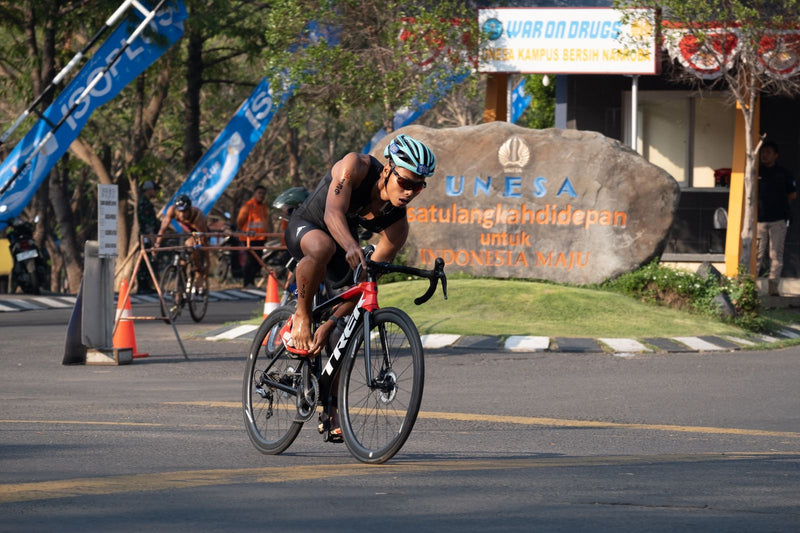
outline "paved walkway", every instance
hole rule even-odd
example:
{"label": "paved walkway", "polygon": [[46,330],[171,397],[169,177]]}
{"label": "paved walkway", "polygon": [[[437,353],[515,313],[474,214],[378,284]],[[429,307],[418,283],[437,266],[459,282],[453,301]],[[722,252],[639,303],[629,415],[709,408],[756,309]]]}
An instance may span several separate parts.
{"label": "paved walkway", "polygon": [[[746,337],[718,336],[709,335],[688,337],[661,337],[613,338],[605,337],[593,338],[530,336],[511,336],[507,338],[488,336],[467,336],[440,334],[422,336],[423,346],[428,349],[500,350],[514,352],[538,352],[543,351],[576,353],[605,352],[624,357],[645,353],[662,353],[731,351],[776,343],[782,340],[800,338],[800,323],[785,328],[772,336],[751,334]],[[1,295],[0,300],[0,313],[63,308],[73,308],[76,296],[64,295],[29,296]],[[210,341],[251,340],[258,326],[249,324],[227,326],[202,334],[203,338]],[[209,292],[209,301],[236,300],[263,300],[265,292],[258,289],[228,289]],[[158,303],[158,296],[134,294],[131,298],[132,304]]]}
{"label": "paved walkway", "polygon": [[[65,308],[73,308],[77,297],[73,295],[50,294],[46,296],[14,295],[0,295],[0,313],[7,312],[19,312],[23,311]],[[218,291],[210,291],[209,296],[209,302],[229,300],[264,300],[265,294],[264,290],[252,289],[227,289]],[[159,303],[158,295],[154,294],[131,294],[131,304]],[[115,294],[115,298],[119,295]]]}

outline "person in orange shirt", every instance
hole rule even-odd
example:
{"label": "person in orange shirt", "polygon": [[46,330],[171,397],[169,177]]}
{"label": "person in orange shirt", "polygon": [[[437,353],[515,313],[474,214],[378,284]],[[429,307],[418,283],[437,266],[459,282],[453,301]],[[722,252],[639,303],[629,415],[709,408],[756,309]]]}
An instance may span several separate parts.
{"label": "person in orange shirt", "polygon": [[[240,231],[249,231],[262,235],[257,235],[249,241],[251,246],[263,246],[266,240],[265,234],[271,232],[271,227],[268,208],[264,201],[266,194],[266,188],[258,184],[255,189],[252,196],[241,208],[238,214],[237,221],[237,225]],[[260,265],[249,251],[246,254],[246,261],[243,270],[243,285],[246,287],[253,284],[256,276],[260,269]]]}

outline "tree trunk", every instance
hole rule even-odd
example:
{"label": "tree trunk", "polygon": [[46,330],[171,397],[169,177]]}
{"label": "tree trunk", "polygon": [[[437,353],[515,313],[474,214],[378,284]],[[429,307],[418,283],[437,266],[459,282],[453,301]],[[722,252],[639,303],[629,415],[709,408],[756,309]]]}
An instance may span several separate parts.
{"label": "tree trunk", "polygon": [[187,42],[186,77],[186,89],[184,101],[184,147],[183,160],[184,170],[190,171],[202,155],[203,149],[200,140],[200,117],[201,113],[200,94],[202,86],[203,64],[203,37],[198,30],[193,29],[188,23],[188,34],[185,38]]}
{"label": "tree trunk", "polygon": [[[69,172],[67,162],[70,155],[66,154],[61,158],[60,170],[51,174],[50,193],[50,201],[54,211],[56,220],[60,228],[61,238],[59,249],[62,259],[61,263],[65,269],[70,293],[77,293],[82,276],[83,268],[81,253],[81,248],[78,244],[76,233],[68,198]],[[59,283],[59,277],[60,268],[56,268],[56,262],[54,257],[53,266],[52,281],[51,286],[55,283]],[[52,290],[60,290],[63,284]]]}
{"label": "tree trunk", "polygon": [[291,183],[295,186],[301,185],[300,172],[300,164],[299,147],[300,143],[297,129],[290,125],[288,126],[289,134],[287,152],[289,167],[289,175],[291,179]]}
{"label": "tree trunk", "polygon": [[[41,10],[43,22],[41,28],[37,28],[37,11],[33,2],[29,2],[26,7],[25,33],[29,56],[34,58],[34,64],[38,64],[38,68],[33,69],[31,82],[34,96],[39,96],[55,76],[55,44],[57,3],[51,0],[44,3],[39,3],[37,8]],[[48,183],[46,179],[36,192],[31,207],[39,221],[35,226],[33,238],[40,250],[44,251],[47,233],[50,226],[48,218]],[[44,97],[39,105],[39,111],[44,110],[52,101],[52,93]],[[37,39],[37,29],[41,34],[41,48]]]}
{"label": "tree trunk", "polygon": [[757,88],[753,80],[746,85],[747,90],[741,110],[743,114],[745,130],[745,144],[746,160],[744,178],[744,206],[742,228],[742,251],[740,265],[740,272],[749,272],[750,276],[755,279],[757,266],[753,262],[753,247],[755,243],[757,218],[757,188],[755,152],[753,137],[755,110],[757,99]]}
{"label": "tree trunk", "polygon": [[[125,156],[125,168],[132,168],[140,162],[148,149],[158,119],[168,95],[171,70],[168,63],[160,70],[156,80],[156,90],[145,106],[145,97],[147,90],[145,73],[139,76],[136,83],[136,107],[134,114],[133,149]],[[139,239],[140,233],[137,214],[138,184],[136,177],[127,174],[119,180],[120,200],[119,216],[123,225],[119,232],[119,255],[115,275],[115,284],[130,277],[136,265],[136,258],[139,252]]]}

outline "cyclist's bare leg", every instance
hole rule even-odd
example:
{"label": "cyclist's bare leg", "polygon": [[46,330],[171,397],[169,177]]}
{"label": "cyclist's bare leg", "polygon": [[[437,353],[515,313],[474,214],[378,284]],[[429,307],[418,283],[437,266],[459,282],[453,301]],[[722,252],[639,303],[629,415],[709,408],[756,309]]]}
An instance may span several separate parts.
{"label": "cyclist's bare leg", "polygon": [[295,271],[298,295],[297,306],[293,321],[291,334],[295,349],[311,350],[314,344],[311,335],[311,310],[314,296],[320,284],[324,279],[327,266],[336,251],[335,241],[325,232],[315,229],[303,236],[300,244],[304,257],[298,262]]}
{"label": "cyclist's bare leg", "polygon": [[190,237],[185,241],[185,245],[190,248],[192,248],[191,258],[194,270],[198,273],[198,277],[197,281],[199,286],[203,288],[207,275],[207,266],[209,262],[209,254],[208,250],[196,249],[193,247],[199,242],[194,237]]}
{"label": "cyclist's bare leg", "polygon": [[208,275],[209,253],[207,250],[196,250],[192,260],[196,266],[196,270],[198,274],[198,285],[203,288]]}

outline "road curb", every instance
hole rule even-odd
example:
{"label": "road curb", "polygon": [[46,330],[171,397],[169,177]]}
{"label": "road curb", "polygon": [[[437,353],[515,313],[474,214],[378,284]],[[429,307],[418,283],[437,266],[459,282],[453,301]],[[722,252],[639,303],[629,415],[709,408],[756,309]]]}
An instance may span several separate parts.
{"label": "road curb", "polygon": [[[626,338],[602,337],[595,338],[575,337],[513,336],[505,338],[498,336],[435,334],[422,335],[421,340],[424,348],[430,350],[466,349],[476,351],[524,352],[593,353],[602,352],[627,356],[657,353],[692,353],[729,352],[748,349],[760,344],[770,344],[797,337],[800,333],[800,324],[779,333],[777,337],[754,335],[748,339],[738,337],[706,335],[694,336]],[[252,341],[258,326],[251,324],[235,324],[194,335],[210,341]]]}
{"label": "road curb", "polygon": [[[772,335],[751,335],[746,338],[731,336],[700,335],[696,336],[619,338],[601,337],[596,338],[568,337],[528,336],[513,335],[508,337],[475,335],[430,334],[421,336],[423,347],[430,350],[465,349],[476,351],[535,352],[588,353],[604,352],[613,354],[686,353],[722,352],[753,348],[758,345],[776,344],[784,340],[800,339],[800,324],[792,324],[781,329]],[[0,313],[50,309],[63,309],[74,305],[76,296],[47,294],[40,296],[17,297],[13,296],[0,298]],[[233,324],[210,331],[193,335],[209,341],[252,341],[258,326],[250,324]],[[263,298],[264,292],[256,289],[227,289],[209,292],[210,301],[231,300],[257,300]],[[130,296],[133,304],[151,304],[158,301],[155,295],[135,294]]]}

